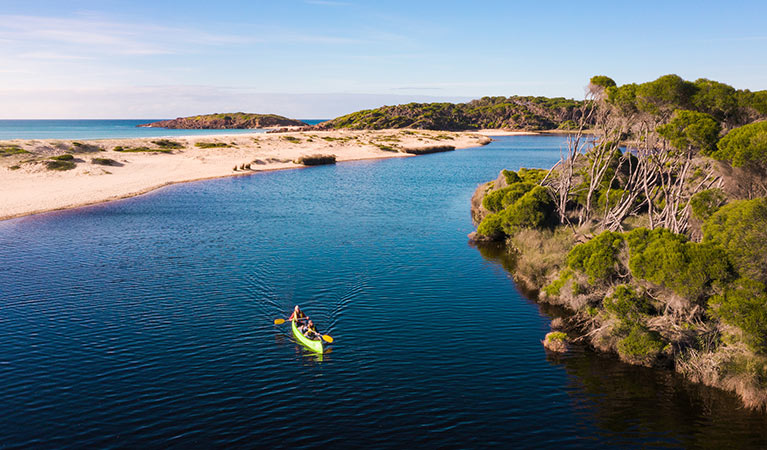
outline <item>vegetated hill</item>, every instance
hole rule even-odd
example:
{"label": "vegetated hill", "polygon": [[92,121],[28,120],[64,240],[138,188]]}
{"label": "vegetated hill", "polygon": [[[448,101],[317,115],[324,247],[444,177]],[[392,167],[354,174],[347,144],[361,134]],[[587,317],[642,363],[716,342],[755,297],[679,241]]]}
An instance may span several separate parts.
{"label": "vegetated hill", "polygon": [[524,96],[486,97],[465,103],[413,103],[383,107],[351,113],[320,124],[316,127],[323,129],[347,128],[362,129],[411,128],[438,130],[470,130],[486,128],[500,128],[530,130],[546,130],[575,127],[580,115],[583,102],[570,99]]}
{"label": "vegetated hill", "polygon": [[261,128],[280,126],[306,126],[307,124],[298,120],[272,114],[255,114],[238,112],[236,113],[221,113],[186,117],[138,125],[140,127],[157,127],[179,129],[238,129]]}
{"label": "vegetated hill", "polygon": [[[626,363],[669,367],[692,380],[736,392],[747,407],[767,409],[767,230],[767,96],[767,91],[751,92],[706,79],[690,82],[672,74],[644,83],[619,86],[607,76],[592,77],[589,87],[594,103],[594,138],[584,141],[578,132],[568,142],[561,159],[551,170],[535,169],[504,170],[497,178],[479,187],[472,199],[472,218],[479,224],[474,239],[503,241],[514,259],[513,276],[541,301],[565,307],[553,324],[566,344],[568,336],[602,351],[614,352]],[[622,142],[630,138],[632,151],[625,151]]]}

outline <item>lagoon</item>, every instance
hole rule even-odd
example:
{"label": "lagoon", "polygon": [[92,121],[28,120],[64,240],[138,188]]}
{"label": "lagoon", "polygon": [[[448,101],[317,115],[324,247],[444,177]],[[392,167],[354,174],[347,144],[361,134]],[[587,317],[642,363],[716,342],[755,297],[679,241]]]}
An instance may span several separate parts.
{"label": "lagoon", "polygon": [[[581,348],[566,356],[547,355],[540,342],[555,311],[525,299],[503,267],[512,264],[503,253],[470,245],[466,236],[472,229],[468,204],[476,185],[496,177],[501,168],[550,167],[558,158],[565,139],[558,136],[509,136],[483,147],[411,158],[364,161],[175,185],[142,196],[75,210],[0,221],[0,403],[0,442],[9,447],[304,446],[399,448],[404,446],[581,448],[586,447],[763,447],[767,439],[767,416],[742,409],[736,396],[687,382],[670,372],[629,366]],[[331,352],[320,358],[296,345],[287,326],[272,324],[299,303],[323,331],[336,338]]]}

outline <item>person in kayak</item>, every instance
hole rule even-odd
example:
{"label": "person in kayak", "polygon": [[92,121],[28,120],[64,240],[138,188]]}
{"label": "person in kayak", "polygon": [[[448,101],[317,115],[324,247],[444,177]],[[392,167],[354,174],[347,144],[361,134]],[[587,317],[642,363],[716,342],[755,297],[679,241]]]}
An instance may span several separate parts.
{"label": "person in kayak", "polygon": [[296,305],[293,312],[289,318],[288,319],[289,321],[294,319],[298,320],[303,319],[307,317],[300,309],[298,305]]}
{"label": "person in kayak", "polygon": [[313,323],[313,321],[309,320],[307,324],[303,327],[302,328],[302,332],[306,337],[311,339],[315,339],[318,334],[315,326]]}

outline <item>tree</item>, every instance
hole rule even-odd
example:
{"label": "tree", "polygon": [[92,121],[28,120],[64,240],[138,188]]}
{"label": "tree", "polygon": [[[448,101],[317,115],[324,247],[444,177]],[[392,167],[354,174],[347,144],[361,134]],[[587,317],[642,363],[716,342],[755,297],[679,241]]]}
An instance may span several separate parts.
{"label": "tree", "polygon": [[737,122],[738,108],[737,90],[726,84],[706,79],[699,79],[694,82],[697,89],[696,93],[692,96],[692,103],[697,111],[708,113],[718,120],[731,124]]}
{"label": "tree", "polygon": [[686,110],[676,110],[673,114],[672,119],[666,124],[657,128],[657,132],[666,139],[677,149],[683,151],[691,151],[694,149],[702,150],[708,152],[715,148],[721,128],[719,124],[713,117],[708,114]]}
{"label": "tree", "polygon": [[687,81],[676,75],[671,74],[663,76],[654,81],[644,83],[638,86],[637,93],[637,103],[640,110],[644,111],[656,116],[667,117],[676,109],[689,109],[693,95],[695,94],[696,88],[695,84]]}
{"label": "tree", "polygon": [[746,167],[767,168],[767,122],[757,122],[733,129],[719,141],[716,151],[710,152],[710,156],[716,159],[728,162],[736,167]]}
{"label": "tree", "polygon": [[761,198],[752,200],[742,200],[736,201],[722,207],[709,218],[703,226],[704,242],[711,242],[725,249],[740,275],[745,276],[763,282],[767,282],[767,199]]}

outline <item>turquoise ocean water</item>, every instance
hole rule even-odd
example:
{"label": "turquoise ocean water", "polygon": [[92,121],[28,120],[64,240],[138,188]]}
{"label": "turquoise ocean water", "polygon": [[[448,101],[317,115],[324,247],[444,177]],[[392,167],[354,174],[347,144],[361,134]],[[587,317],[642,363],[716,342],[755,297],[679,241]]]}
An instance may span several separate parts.
{"label": "turquoise ocean water", "polygon": [[[97,120],[0,120],[0,140],[21,139],[101,139],[154,137],[200,135],[253,133],[267,131],[263,129],[243,129],[209,130],[154,128],[138,128],[137,125],[165,119],[99,119]],[[303,120],[310,124],[314,124],[324,121],[322,120]]]}

